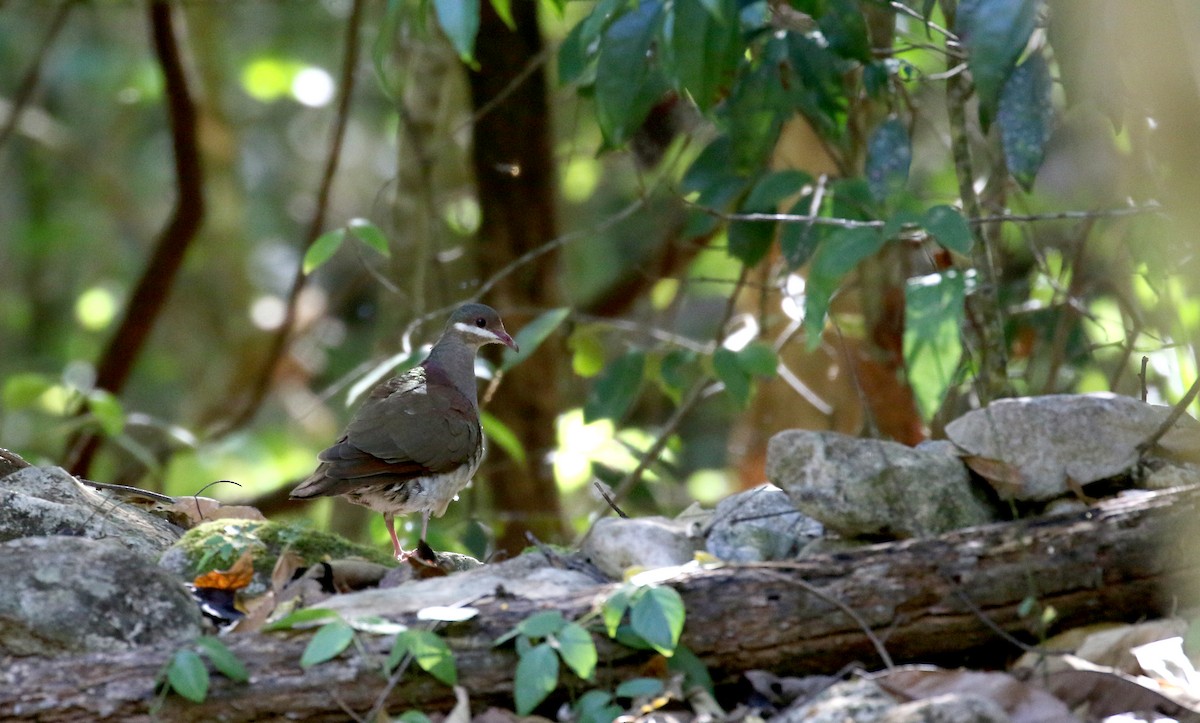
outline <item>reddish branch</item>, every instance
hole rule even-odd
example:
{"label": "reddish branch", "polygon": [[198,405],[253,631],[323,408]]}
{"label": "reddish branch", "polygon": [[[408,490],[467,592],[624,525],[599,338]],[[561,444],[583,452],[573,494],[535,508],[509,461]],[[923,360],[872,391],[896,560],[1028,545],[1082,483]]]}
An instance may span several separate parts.
{"label": "reddish branch", "polygon": [[[172,21],[172,4],[164,0],[152,0],[148,7],[154,51],[163,74],[169,124],[171,132],[177,190],[176,201],[169,220],[158,236],[152,256],[127,305],[121,322],[98,362],[96,386],[116,394],[121,391],[163,307],[188,248],[199,230],[204,214],[202,171],[197,138],[197,111],[189,91],[180,51]],[[69,445],[68,467],[76,475],[85,476],[101,440],[93,431],[73,437]]]}

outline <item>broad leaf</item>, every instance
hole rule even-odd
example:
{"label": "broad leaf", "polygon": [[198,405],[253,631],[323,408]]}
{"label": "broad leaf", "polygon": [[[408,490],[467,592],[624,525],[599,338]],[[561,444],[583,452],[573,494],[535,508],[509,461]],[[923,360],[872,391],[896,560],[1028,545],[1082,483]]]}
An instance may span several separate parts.
{"label": "broad leaf", "polygon": [[649,109],[642,96],[650,76],[651,64],[649,57],[651,46],[661,24],[662,4],[656,0],[647,0],[613,22],[603,34],[596,68],[595,97],[597,121],[608,146],[615,147],[624,142],[644,118]]}
{"label": "broad leaf", "polygon": [[245,666],[226,646],[220,639],[210,635],[200,637],[196,641],[197,645],[201,648],[217,670],[221,672],[224,676],[236,682],[246,682],[249,677]]}
{"label": "broad leaf", "polygon": [[865,63],[872,61],[872,55],[866,22],[860,4],[855,0],[830,0],[825,11],[818,20],[819,27],[829,44],[830,49],[839,55]]}
{"label": "broad leaf", "polygon": [[507,371],[534,353],[547,338],[557,329],[570,314],[570,307],[563,307],[546,311],[523,326],[514,338],[521,352],[516,352],[506,347],[500,367],[501,371]]}
{"label": "broad leaf", "polygon": [[970,228],[960,212],[951,206],[945,205],[938,205],[932,207],[925,212],[921,222],[923,226],[943,247],[963,255],[970,255],[973,243],[973,238]]}
{"label": "broad leaf", "polygon": [[[509,29],[515,31],[516,25],[512,15],[511,4],[511,0],[490,0],[492,6],[496,13]],[[561,11],[561,7],[558,9]]]}
{"label": "broad leaf", "polygon": [[390,248],[386,237],[383,231],[366,219],[360,218],[354,218],[349,221],[347,228],[350,234],[386,257],[390,257]]}
{"label": "broad leaf", "polygon": [[432,0],[439,24],[462,60],[469,65],[474,63],[474,46],[480,23],[480,0]]}
{"label": "broad leaf", "polygon": [[339,619],[324,625],[316,631],[303,652],[300,661],[301,667],[307,668],[334,658],[343,652],[350,644],[353,639],[354,632],[352,627],[345,621]]}
{"label": "broad leaf", "polygon": [[270,623],[263,627],[262,631],[266,632],[314,627],[316,623],[323,623],[339,619],[338,614],[332,610],[320,608],[305,608],[289,614],[284,617]]}
{"label": "broad leaf", "polygon": [[210,680],[208,671],[203,661],[195,651],[186,648],[177,651],[172,658],[167,668],[166,673],[167,680],[173,690],[183,697],[197,703],[203,702],[207,696]]}
{"label": "broad leaf", "polygon": [[560,631],[566,623],[562,613],[557,610],[550,610],[536,613],[521,621],[516,627],[520,633],[532,638],[542,638]]}
{"label": "broad leaf", "polygon": [[521,655],[516,668],[514,679],[514,694],[516,713],[521,716],[529,715],[557,686],[559,663],[558,656],[547,642],[532,647]]}
{"label": "broad leaf", "polygon": [[566,665],[580,678],[586,680],[591,679],[598,660],[598,656],[595,644],[589,632],[577,623],[571,622],[563,626],[561,630],[553,635],[559,654]]}
{"label": "broad leaf", "polygon": [[578,375],[585,378],[593,377],[603,369],[604,359],[604,348],[594,328],[585,326],[578,326],[572,333],[568,340],[568,346],[572,352],[572,369]]}
{"label": "broad leaf", "polygon": [[714,353],[712,358],[713,370],[717,377],[723,384],[727,392],[739,408],[744,408],[748,403],[753,388],[751,376],[740,364],[736,353],[724,347],[720,347]]}
{"label": "broad leaf", "polygon": [[622,682],[617,688],[615,692],[616,696],[622,698],[632,698],[656,696],[663,692],[663,684],[661,680],[654,678],[643,678],[633,678]]}
{"label": "broad leaf", "polygon": [[728,121],[728,132],[732,142],[732,172],[749,175],[761,167],[775,147],[784,120],[794,114],[794,109],[784,89],[781,66],[786,64],[787,48],[782,40],[772,39],[764,48],[763,57],[756,67],[748,72],[743,71],[738,82],[733,85],[729,96],[724,102],[723,109]]}
{"label": "broad leaf", "polygon": [[88,395],[88,409],[105,434],[109,436],[115,436],[120,435],[124,428],[125,420],[123,409],[119,400],[111,393],[102,389],[94,389]]}
{"label": "broad leaf", "polygon": [[630,605],[635,589],[628,586],[623,586],[614,591],[603,603],[601,611],[602,617],[608,635],[611,639],[616,636],[621,621]]}
{"label": "broad leaf", "polygon": [[805,326],[808,337],[807,344],[813,350],[819,343],[830,301],[844,277],[863,259],[878,251],[886,240],[874,228],[839,228],[821,243],[813,258],[806,287]]}
{"label": "broad leaf", "polygon": [[1039,5],[1038,0],[963,0],[957,10],[955,28],[967,52],[968,62],[979,103],[980,120],[986,130],[995,116],[1001,91],[1017,61],[1024,50],[1034,29]]}
{"label": "broad leaf", "polygon": [[[753,187],[740,206],[740,211],[744,213],[777,213],[777,204],[791,196],[797,195],[813,179],[802,171],[786,170],[766,174]],[[728,227],[728,249],[730,254],[747,265],[755,265],[765,257],[773,241],[777,225],[776,221],[733,221]]]}
{"label": "broad leaf", "polygon": [[662,655],[669,657],[673,654],[683,628],[685,612],[683,601],[676,591],[669,587],[651,587],[644,590],[633,603],[630,612],[630,621],[632,629]]}
{"label": "broad leaf", "polygon": [[11,411],[30,407],[47,391],[56,385],[57,381],[49,376],[38,373],[18,373],[10,376],[5,380],[2,397],[4,407]]}
{"label": "broad leaf", "polygon": [[910,279],[906,285],[903,347],[908,379],[924,418],[929,419],[937,412],[946,392],[953,382],[962,356],[961,332],[965,291],[963,277],[957,270],[941,274],[936,274]]}
{"label": "broad leaf", "polygon": [[1054,112],[1051,100],[1052,83],[1048,65],[1040,52],[1030,56],[1011,73],[1001,93],[996,121],[999,126],[1007,169],[1026,191],[1031,189],[1037,172],[1043,161],[1045,145],[1049,139]]}
{"label": "broad leaf", "polygon": [[519,465],[524,466],[526,459],[526,451],[518,435],[509,427],[496,417],[488,412],[481,410],[480,415],[481,426],[486,437],[502,449]]}
{"label": "broad leaf", "polygon": [[397,635],[388,659],[388,670],[393,670],[406,655],[411,655],[416,665],[444,684],[452,686],[457,684],[457,670],[453,654],[443,639],[429,630],[415,629],[408,629]]}
{"label": "broad leaf", "polygon": [[906,185],[912,158],[912,149],[907,129],[899,119],[894,117],[886,120],[877,127],[869,138],[865,172],[872,197],[880,204],[885,204],[903,191]]}
{"label": "broad leaf", "polygon": [[770,378],[775,375],[778,367],[778,357],[773,347],[769,344],[760,340],[751,342],[736,353],[737,363],[750,375],[766,378]]}
{"label": "broad leaf", "polygon": [[318,237],[305,253],[302,264],[304,273],[309,274],[332,258],[343,242],[346,235],[346,228],[338,228],[326,232]]}
{"label": "broad leaf", "polygon": [[708,111],[716,101],[722,88],[728,84],[738,64],[743,47],[739,41],[738,24],[733,19],[733,4],[722,0],[674,0],[668,23],[673,75],[702,111]]}
{"label": "broad leaf", "polygon": [[673,655],[668,660],[668,670],[677,673],[681,673],[685,676],[684,685],[685,689],[698,685],[713,694],[714,684],[707,667],[699,657],[685,645],[677,645]]}
{"label": "broad leaf", "polygon": [[573,708],[578,723],[610,723],[623,713],[623,709],[614,703],[612,694],[606,691],[593,689],[584,693],[575,704]]}
{"label": "broad leaf", "polygon": [[645,353],[635,350],[627,353],[609,364],[593,385],[584,408],[584,421],[587,423],[606,418],[618,420],[624,415],[637,397],[644,376],[645,366]]}

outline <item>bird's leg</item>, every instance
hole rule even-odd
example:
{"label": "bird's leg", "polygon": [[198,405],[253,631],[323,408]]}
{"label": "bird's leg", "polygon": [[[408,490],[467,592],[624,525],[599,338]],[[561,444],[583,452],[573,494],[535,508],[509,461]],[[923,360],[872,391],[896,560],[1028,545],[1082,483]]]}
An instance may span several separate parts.
{"label": "bird's leg", "polygon": [[420,541],[424,542],[426,538],[427,530],[429,521],[431,514],[430,510],[426,510],[423,514],[423,521],[421,534]]}
{"label": "bird's leg", "polygon": [[398,539],[394,524],[394,515],[390,513],[384,513],[385,525],[393,543],[395,559],[402,561],[407,559],[413,553],[404,551]]}

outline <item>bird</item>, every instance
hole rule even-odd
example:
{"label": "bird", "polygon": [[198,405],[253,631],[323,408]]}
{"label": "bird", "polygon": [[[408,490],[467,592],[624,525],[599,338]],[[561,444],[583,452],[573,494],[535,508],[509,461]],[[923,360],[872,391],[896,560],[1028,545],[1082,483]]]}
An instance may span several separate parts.
{"label": "bird", "polygon": [[383,514],[396,559],[403,561],[415,553],[403,550],[395,530],[394,516],[422,512],[421,542],[425,540],[430,516],[442,517],[447,507],[477,471],[485,450],[480,423],[474,364],[477,351],[486,344],[501,344],[519,352],[519,347],[505,329],[499,314],[490,306],[471,302],[455,309],[424,362],[378,384],[370,392],[336,443],[319,453],[317,469],[290,492],[292,500],[336,496]]}

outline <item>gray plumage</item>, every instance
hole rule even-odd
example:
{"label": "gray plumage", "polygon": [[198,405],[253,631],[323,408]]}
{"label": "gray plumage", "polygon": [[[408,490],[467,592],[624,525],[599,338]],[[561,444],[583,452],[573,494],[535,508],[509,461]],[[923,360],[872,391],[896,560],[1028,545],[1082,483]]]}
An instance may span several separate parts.
{"label": "gray plumage", "polygon": [[321,465],[290,493],[294,500],[336,495],[384,514],[398,559],[406,557],[394,530],[394,515],[423,512],[422,541],[431,515],[441,516],[452,499],[471,480],[483,456],[483,437],[479,420],[474,364],[476,352],[484,344],[499,343],[517,349],[496,311],[482,304],[466,304],[454,312],[425,362],[374,387],[337,442],[317,455]]}

